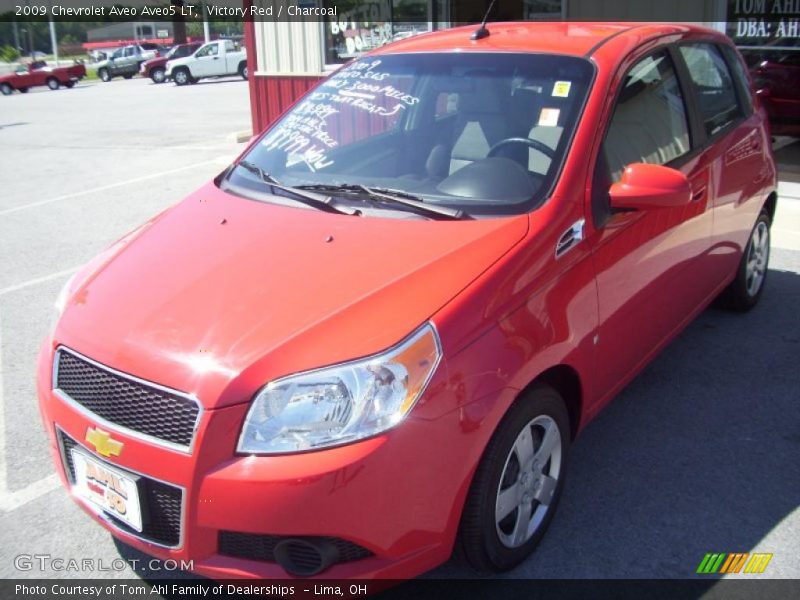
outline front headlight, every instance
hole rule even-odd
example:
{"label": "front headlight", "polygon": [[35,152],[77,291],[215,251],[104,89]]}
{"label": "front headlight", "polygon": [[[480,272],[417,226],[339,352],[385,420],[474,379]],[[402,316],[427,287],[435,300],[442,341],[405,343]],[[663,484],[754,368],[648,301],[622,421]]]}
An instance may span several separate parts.
{"label": "front headlight", "polygon": [[429,322],[395,347],[375,356],[291,376],[269,383],[256,396],[246,417],[237,447],[237,452],[252,454],[276,454],[311,450],[348,443],[378,434],[400,423],[415,404],[430,380],[441,358],[440,342],[434,328]]}

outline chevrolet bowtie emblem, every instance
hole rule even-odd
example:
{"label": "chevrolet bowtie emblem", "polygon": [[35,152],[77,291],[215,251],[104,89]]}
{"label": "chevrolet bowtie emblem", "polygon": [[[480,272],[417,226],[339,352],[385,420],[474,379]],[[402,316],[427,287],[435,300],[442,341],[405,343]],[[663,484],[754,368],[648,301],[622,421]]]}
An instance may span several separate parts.
{"label": "chevrolet bowtie emblem", "polygon": [[123,448],[124,444],[111,438],[109,433],[99,428],[89,428],[84,439],[95,448],[98,453],[105,457],[114,456],[119,456]]}

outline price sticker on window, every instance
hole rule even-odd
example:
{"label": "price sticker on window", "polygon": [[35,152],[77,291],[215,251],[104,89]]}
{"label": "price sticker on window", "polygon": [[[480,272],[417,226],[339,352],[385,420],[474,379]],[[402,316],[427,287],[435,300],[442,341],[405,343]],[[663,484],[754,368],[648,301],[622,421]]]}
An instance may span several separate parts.
{"label": "price sticker on window", "polygon": [[556,81],[553,88],[552,95],[554,97],[568,97],[571,87],[571,81]]}

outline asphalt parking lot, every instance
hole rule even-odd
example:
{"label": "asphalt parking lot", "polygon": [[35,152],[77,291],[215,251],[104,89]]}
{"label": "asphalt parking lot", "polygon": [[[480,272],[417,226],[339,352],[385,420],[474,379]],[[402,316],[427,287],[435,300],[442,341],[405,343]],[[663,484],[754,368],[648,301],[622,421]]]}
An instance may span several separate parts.
{"label": "asphalt parking lot", "polygon": [[[733,315],[713,308],[706,311],[590,425],[572,449],[571,468],[558,516],[536,554],[509,576],[531,578],[691,578],[705,552],[766,552],[775,554],[763,577],[800,578],[800,317],[800,178],[792,174],[780,190],[786,198],[779,204],[769,278],[762,303],[748,315]],[[73,504],[56,480],[36,406],[33,370],[38,347],[50,324],[52,303],[65,280],[78,267],[124,233],[174,203],[221,171],[242,149],[232,135],[250,127],[247,84],[239,79],[210,81],[182,88],[137,79],[81,84],[70,90],[37,90],[0,99],[0,533],[0,578],[163,576],[145,568],[75,573],[45,568],[20,569],[16,556],[46,554],[65,558],[144,559],[138,552],[117,543]],[[431,577],[474,577],[453,561],[427,575]],[[800,143],[782,142],[781,154],[791,161],[800,154]]]}

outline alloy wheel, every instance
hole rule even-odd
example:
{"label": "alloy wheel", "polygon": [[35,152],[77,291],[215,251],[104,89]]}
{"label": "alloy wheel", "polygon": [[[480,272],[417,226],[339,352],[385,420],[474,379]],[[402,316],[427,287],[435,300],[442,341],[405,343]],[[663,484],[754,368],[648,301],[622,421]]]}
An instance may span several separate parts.
{"label": "alloy wheel", "polygon": [[519,433],[507,457],[496,495],[495,510],[496,531],[501,543],[508,548],[516,548],[526,543],[534,534],[543,521],[548,511],[556,489],[561,469],[562,449],[561,436],[556,422],[548,415],[540,415],[529,422]]}
{"label": "alloy wheel", "polygon": [[765,222],[762,221],[757,224],[752,233],[748,250],[745,276],[747,293],[752,297],[757,295],[763,283],[768,262],[770,246],[769,243],[769,228]]}

